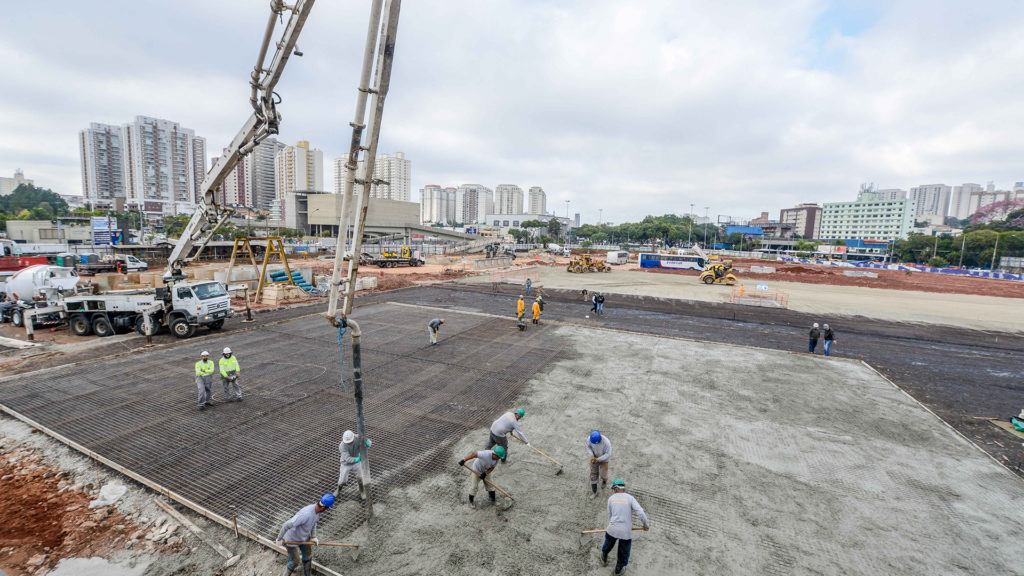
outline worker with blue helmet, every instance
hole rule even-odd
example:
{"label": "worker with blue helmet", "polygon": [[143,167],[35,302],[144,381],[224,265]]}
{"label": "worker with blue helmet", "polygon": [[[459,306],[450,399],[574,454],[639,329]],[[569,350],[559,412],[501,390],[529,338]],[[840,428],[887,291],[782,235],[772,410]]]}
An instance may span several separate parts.
{"label": "worker with blue helmet", "polygon": [[586,444],[587,451],[590,457],[590,479],[592,492],[591,498],[596,497],[597,491],[597,483],[599,476],[602,482],[602,489],[606,487],[609,473],[609,462],[612,451],[611,444],[608,438],[600,433],[598,430],[593,430],[590,435]]}
{"label": "worker with blue helmet", "polygon": [[284,544],[288,552],[288,562],[283,576],[292,575],[297,563],[301,562],[303,572],[303,576],[311,576],[312,572],[311,545],[319,543],[317,536],[317,523],[323,513],[335,505],[335,495],[326,492],[317,503],[308,505],[299,511],[290,519],[282,525],[276,540],[276,544]]}

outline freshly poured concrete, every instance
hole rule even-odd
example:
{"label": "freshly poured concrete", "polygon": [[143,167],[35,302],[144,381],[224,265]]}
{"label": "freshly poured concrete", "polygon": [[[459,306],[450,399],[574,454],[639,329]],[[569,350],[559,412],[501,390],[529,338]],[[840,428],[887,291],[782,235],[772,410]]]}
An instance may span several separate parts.
{"label": "freshly poured concrete", "polygon": [[636,534],[630,574],[1018,574],[1024,521],[1024,482],[990,459],[903,393],[859,362],[575,327],[531,326],[530,330],[554,331],[576,355],[553,363],[530,382],[522,405],[527,413],[521,425],[533,444],[564,464],[565,475],[554,476],[555,466],[517,442],[511,443],[511,463],[494,478],[517,499],[507,512],[487,504],[477,511],[466,505],[467,473],[456,465],[466,452],[482,448],[488,434],[484,428],[461,439],[449,457],[448,472],[387,493],[370,532],[371,543],[356,564],[341,554],[318,550],[316,555],[346,572],[370,574],[607,574],[597,561],[601,535],[580,538],[579,531],[605,527],[607,490],[590,500],[584,439],[596,427],[609,437],[613,446],[611,477],[622,477],[651,517],[651,532]]}

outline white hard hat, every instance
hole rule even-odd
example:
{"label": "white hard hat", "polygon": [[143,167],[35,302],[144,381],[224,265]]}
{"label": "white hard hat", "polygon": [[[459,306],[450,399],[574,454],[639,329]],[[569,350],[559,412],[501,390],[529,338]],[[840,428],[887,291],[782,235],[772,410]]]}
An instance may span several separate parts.
{"label": "white hard hat", "polygon": [[201,352],[201,356],[209,356],[209,352],[205,350]]}
{"label": "white hard hat", "polygon": [[817,328],[819,327],[819,324],[814,322],[812,327]]}
{"label": "white hard hat", "polygon": [[822,326],[826,329],[829,329],[829,324],[825,324]]}
{"label": "white hard hat", "polygon": [[229,347],[225,347],[223,350],[223,354],[231,354],[231,350]]}
{"label": "white hard hat", "polygon": [[346,444],[350,444],[354,441],[355,437],[354,433],[350,430],[346,430],[343,435],[342,441]]}

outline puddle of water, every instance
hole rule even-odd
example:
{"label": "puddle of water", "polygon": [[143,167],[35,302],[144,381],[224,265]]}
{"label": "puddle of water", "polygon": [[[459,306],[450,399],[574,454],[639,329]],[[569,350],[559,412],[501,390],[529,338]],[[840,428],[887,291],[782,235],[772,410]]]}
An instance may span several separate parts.
{"label": "puddle of water", "polygon": [[126,564],[113,563],[103,558],[93,557],[95,558],[70,558],[62,559],[53,570],[49,572],[46,576],[141,576],[151,562],[145,561],[136,562],[133,567]]}

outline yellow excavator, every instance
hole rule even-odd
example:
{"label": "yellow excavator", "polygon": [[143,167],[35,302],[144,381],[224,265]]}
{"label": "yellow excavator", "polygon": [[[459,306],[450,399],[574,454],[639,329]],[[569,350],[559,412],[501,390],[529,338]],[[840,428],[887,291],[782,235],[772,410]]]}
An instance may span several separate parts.
{"label": "yellow excavator", "polygon": [[593,259],[590,254],[583,254],[578,257],[573,258],[569,263],[566,270],[571,273],[600,272],[610,272],[612,268],[603,261]]}
{"label": "yellow excavator", "polygon": [[731,272],[732,268],[732,262],[728,260],[709,263],[699,277],[700,281],[708,285],[717,284],[735,285],[738,280]]}

